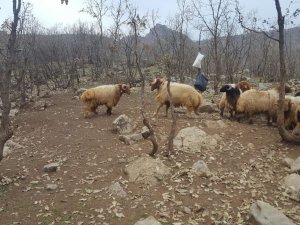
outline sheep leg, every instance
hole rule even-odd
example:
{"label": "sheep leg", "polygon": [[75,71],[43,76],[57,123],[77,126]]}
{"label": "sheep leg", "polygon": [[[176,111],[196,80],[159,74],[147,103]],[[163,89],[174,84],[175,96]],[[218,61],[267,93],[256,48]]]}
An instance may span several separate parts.
{"label": "sheep leg", "polygon": [[98,106],[96,105],[94,106],[92,106],[91,109],[92,112],[97,115],[99,113],[96,111]]}
{"label": "sheep leg", "polygon": [[224,117],[224,110],[222,108],[220,111],[220,116],[223,117]]}
{"label": "sheep leg", "polygon": [[272,122],[271,117],[268,113],[266,116],[267,116],[267,125],[270,126],[272,125]]}
{"label": "sheep leg", "polygon": [[112,115],[112,107],[107,107],[107,112],[106,110],[107,115]]}
{"label": "sheep leg", "polygon": [[198,107],[197,107],[195,109],[194,107],[194,112],[198,117],[200,115],[198,111]]}
{"label": "sheep leg", "polygon": [[165,104],[166,106],[166,116],[165,114],[166,118],[168,115],[168,111],[170,107],[170,102],[167,101]]}
{"label": "sheep leg", "polygon": [[191,106],[185,106],[187,107],[188,115],[187,113],[188,118],[196,118],[192,116],[192,111],[195,109]]}
{"label": "sheep leg", "polygon": [[159,105],[156,110],[156,111],[153,116],[154,117],[156,117],[158,113],[158,112],[160,109],[164,104],[159,104]]}
{"label": "sheep leg", "polygon": [[252,114],[251,113],[247,113],[248,122],[249,124],[253,124]]}

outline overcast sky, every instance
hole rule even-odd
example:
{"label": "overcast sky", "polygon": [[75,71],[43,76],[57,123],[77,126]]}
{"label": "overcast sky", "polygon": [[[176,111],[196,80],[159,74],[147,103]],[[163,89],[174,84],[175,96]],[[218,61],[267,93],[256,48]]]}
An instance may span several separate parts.
{"label": "overcast sky", "polygon": [[[61,0],[26,0],[33,4],[33,13],[44,27],[50,28],[56,24],[62,24],[62,26],[74,24],[79,20],[84,21],[93,21],[88,15],[79,12],[84,6],[84,0],[69,0],[68,7],[65,4],[61,5]],[[136,6],[141,15],[143,15],[148,11],[150,12],[154,10],[159,12],[159,19],[157,22],[164,24],[169,24],[166,22],[169,17],[174,15],[177,10],[176,0],[130,0]],[[246,13],[255,10],[260,18],[270,18],[275,20],[276,16],[276,12],[274,0],[239,0],[244,12]],[[12,0],[0,0],[0,25],[7,18],[12,16]],[[285,13],[285,8],[287,8],[290,0],[281,0],[282,10]],[[295,1],[293,9],[297,7],[300,8],[300,0],[293,0]],[[300,15],[295,22],[298,26],[300,23]]]}

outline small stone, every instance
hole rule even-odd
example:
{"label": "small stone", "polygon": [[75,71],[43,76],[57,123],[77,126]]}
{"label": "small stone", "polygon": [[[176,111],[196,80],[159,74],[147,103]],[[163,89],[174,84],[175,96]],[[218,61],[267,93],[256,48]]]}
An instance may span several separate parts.
{"label": "small stone", "polygon": [[291,167],[294,162],[294,160],[290,158],[284,158],[282,161],[282,163],[283,165],[288,167],[291,168]]}
{"label": "small stone", "polygon": [[248,143],[247,146],[248,149],[254,149],[255,147],[253,143]]}
{"label": "small stone", "polygon": [[56,184],[47,184],[46,186],[46,190],[49,191],[53,191],[57,189],[58,187],[58,185]]}
{"label": "small stone", "polygon": [[140,220],[137,222],[133,224],[135,225],[160,225],[162,224],[153,217],[154,216],[150,216],[145,219]]}
{"label": "small stone", "polygon": [[49,164],[44,166],[44,172],[55,172],[57,169],[59,165],[58,163],[51,163]]}

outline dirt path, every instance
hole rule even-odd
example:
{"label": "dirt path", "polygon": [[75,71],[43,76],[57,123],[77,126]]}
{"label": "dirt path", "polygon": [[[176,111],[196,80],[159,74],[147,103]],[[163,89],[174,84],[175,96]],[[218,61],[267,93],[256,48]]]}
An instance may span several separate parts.
{"label": "dirt path", "polygon": [[[247,224],[247,213],[251,204],[259,199],[278,207],[296,223],[300,224],[300,205],[283,195],[282,180],[288,173],[287,168],[281,164],[282,159],[289,157],[294,159],[300,155],[300,147],[281,143],[276,127],[269,127],[262,123],[251,125],[224,120],[227,128],[206,128],[204,124],[205,120],[219,120],[219,114],[203,114],[197,119],[187,119],[184,114],[179,114],[178,129],[190,126],[202,127],[208,134],[218,134],[222,140],[219,148],[213,151],[196,154],[188,154],[184,152],[178,152],[169,160],[160,155],[165,149],[171,119],[163,117],[162,109],[159,118],[151,121],[156,131],[160,146],[158,157],[172,169],[172,175],[192,166],[198,160],[203,159],[215,175],[213,179],[195,176],[192,181],[184,174],[175,181],[169,177],[153,187],[128,182],[124,169],[129,159],[151,151],[151,145],[147,140],[128,146],[118,140],[118,136],[110,131],[112,123],[116,117],[124,113],[138,122],[141,128],[141,121],[139,113],[139,94],[133,93],[129,96],[123,96],[118,106],[113,109],[113,116],[106,116],[104,107],[98,109],[99,115],[89,119],[83,118],[81,101],[72,100],[73,94],[57,94],[46,100],[54,104],[42,112],[29,108],[17,116],[14,123],[18,127],[12,140],[26,147],[16,150],[1,162],[0,169],[3,179],[0,188],[0,207],[1,225],[18,224],[26,225],[45,224],[72,224],[76,225],[89,224],[131,225],[145,215],[152,215],[165,224],[218,224],[214,221],[223,221],[223,224]],[[128,195],[124,198],[117,197],[108,193],[107,189],[114,181],[118,181]],[[62,162],[59,171],[52,173],[44,173],[43,166],[52,162]],[[151,116],[155,107],[152,94],[147,94],[147,111]],[[58,184],[57,190],[52,191],[45,190],[46,184]],[[253,144],[254,148],[247,148]]]}

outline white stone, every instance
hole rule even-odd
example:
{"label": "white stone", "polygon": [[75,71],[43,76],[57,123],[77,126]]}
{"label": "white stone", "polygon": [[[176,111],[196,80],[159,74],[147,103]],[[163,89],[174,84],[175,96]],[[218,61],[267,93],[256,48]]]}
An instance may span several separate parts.
{"label": "white stone", "polygon": [[273,207],[269,204],[259,200],[252,204],[250,208],[250,218],[251,222],[254,222],[254,224],[261,225],[297,225],[294,223],[280,211]]}
{"label": "white stone", "polygon": [[150,216],[145,219],[140,220],[133,225],[160,225],[162,224],[153,217],[154,216]]}
{"label": "white stone", "polygon": [[291,167],[291,171],[292,173],[300,171],[300,156],[292,163]]}
{"label": "white stone", "polygon": [[193,153],[200,152],[203,150],[215,150],[218,145],[217,140],[211,136],[206,134],[207,133],[197,127],[188,127],[179,131],[177,135],[174,140],[174,148],[180,150],[182,150]]}
{"label": "white stone", "polygon": [[169,168],[165,165],[163,163],[160,159],[154,159],[151,157],[147,155],[146,155],[136,159],[126,166],[125,171],[129,178],[129,182],[136,182],[149,185],[154,185],[159,181],[163,180],[164,177],[170,174],[170,168]]}
{"label": "white stone", "polygon": [[130,133],[136,128],[136,124],[130,118],[124,114],[123,114],[114,120],[112,125],[113,127],[112,131],[119,134],[126,134]]}

